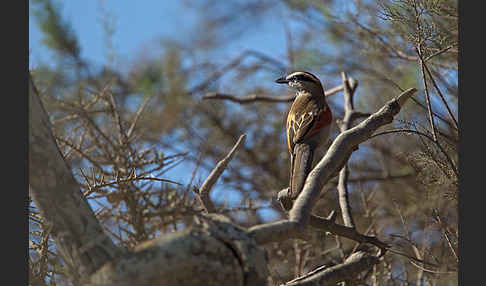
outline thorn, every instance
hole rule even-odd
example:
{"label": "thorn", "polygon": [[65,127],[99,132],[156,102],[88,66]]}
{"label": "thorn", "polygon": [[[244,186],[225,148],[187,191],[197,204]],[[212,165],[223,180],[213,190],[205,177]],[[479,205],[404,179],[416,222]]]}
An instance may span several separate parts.
{"label": "thorn", "polygon": [[337,216],[337,212],[334,210],[332,210],[328,216],[327,219],[331,221],[333,224],[335,221]]}
{"label": "thorn", "polygon": [[96,185],[96,179],[95,172],[94,168],[90,168],[92,169],[92,173],[93,185]]}

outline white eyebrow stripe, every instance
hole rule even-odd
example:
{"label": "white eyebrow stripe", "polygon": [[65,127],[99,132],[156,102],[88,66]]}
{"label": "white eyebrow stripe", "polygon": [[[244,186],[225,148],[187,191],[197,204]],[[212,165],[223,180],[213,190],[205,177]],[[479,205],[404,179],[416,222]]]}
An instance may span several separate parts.
{"label": "white eyebrow stripe", "polygon": [[293,73],[288,75],[287,78],[291,78],[292,77],[299,74],[302,74],[302,72],[295,72]]}
{"label": "white eyebrow stripe", "polygon": [[313,79],[312,80],[316,82],[320,82],[320,80],[315,76],[307,72],[298,71],[296,72],[295,72],[291,74],[290,74],[285,78],[288,80],[294,76],[299,75],[304,75],[309,77]]}

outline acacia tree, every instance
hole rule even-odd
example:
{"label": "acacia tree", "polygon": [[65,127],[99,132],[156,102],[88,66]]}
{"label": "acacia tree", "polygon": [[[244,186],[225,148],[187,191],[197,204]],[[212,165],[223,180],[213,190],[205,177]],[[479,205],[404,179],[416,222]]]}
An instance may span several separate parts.
{"label": "acacia tree", "polygon": [[[33,1],[48,44],[60,58],[58,67],[41,66],[33,70],[30,84],[30,196],[30,283],[34,285],[92,282],[155,283],[199,283],[278,284],[293,280],[290,284],[298,285],[317,281],[376,284],[426,283],[442,285],[456,276],[457,266],[457,95],[456,61],[457,35],[456,3],[448,1],[391,1],[375,4],[360,0],[346,14],[334,2],[286,1],[283,8],[303,25],[297,38],[288,28],[288,53],[286,61],[254,51],[247,51],[222,66],[198,60],[201,51],[209,53],[234,36],[201,38],[191,47],[179,42],[166,42],[161,58],[138,62],[128,73],[117,72],[108,65],[96,70],[80,57],[76,38],[50,1]],[[295,208],[287,215],[276,201],[278,191],[286,188],[288,159],[282,134],[285,111],[293,96],[277,96],[266,86],[254,86],[247,83],[271,81],[276,73],[300,68],[312,69],[327,78],[326,94],[338,119],[332,147],[316,156],[316,166]],[[212,31],[199,36],[216,35],[223,26],[238,31],[250,15],[255,23],[276,7],[251,1],[242,5],[230,1],[217,7],[221,13],[204,15],[202,26]],[[403,87],[416,87],[420,89],[392,123],[393,129],[375,129],[391,121],[391,114],[378,124],[376,113],[383,105],[382,114],[399,112],[391,99],[403,91]],[[183,186],[166,175],[179,164],[187,164],[193,168],[187,171],[188,184]],[[217,88],[213,83],[230,74],[239,82],[238,91]],[[220,193],[239,193],[243,198],[237,206],[225,206],[218,198]],[[333,54],[326,50],[316,50],[312,42],[322,39],[342,48],[343,53]],[[269,225],[261,209],[272,209],[281,217]],[[197,5],[216,5],[211,2],[191,3]],[[336,65],[324,64],[331,56]],[[42,104],[50,116],[43,115]],[[352,72],[350,79],[342,70]],[[243,17],[231,17],[236,11]],[[231,221],[215,214],[225,214]]]}

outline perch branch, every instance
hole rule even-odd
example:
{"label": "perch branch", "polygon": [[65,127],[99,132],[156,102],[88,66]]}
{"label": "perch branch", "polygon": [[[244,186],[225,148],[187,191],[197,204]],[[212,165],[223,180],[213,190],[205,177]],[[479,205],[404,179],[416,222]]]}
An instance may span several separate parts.
{"label": "perch branch", "polygon": [[288,238],[297,237],[308,225],[311,215],[311,210],[317,199],[323,186],[332,176],[336,172],[345,164],[348,156],[357,145],[369,139],[378,128],[392,122],[394,117],[400,110],[408,99],[416,92],[415,87],[407,90],[388,102],[379,110],[356,126],[340,134],[333,142],[324,156],[313,170],[309,173],[302,191],[297,198],[289,214],[289,219],[261,225],[255,226],[249,229],[250,234],[254,237],[259,244],[263,244],[275,241],[281,241]]}

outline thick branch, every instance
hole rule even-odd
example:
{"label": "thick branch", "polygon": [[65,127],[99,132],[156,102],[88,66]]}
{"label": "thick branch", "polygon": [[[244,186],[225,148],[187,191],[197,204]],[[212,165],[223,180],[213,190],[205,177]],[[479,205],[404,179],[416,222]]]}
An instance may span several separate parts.
{"label": "thick branch", "polygon": [[[108,263],[92,276],[85,286],[132,285],[206,285],[211,280],[208,276],[218,276],[232,284],[237,285],[243,280],[243,272],[232,252],[225,244],[200,232],[193,231],[189,233],[179,232],[165,235],[137,247],[134,252],[122,257],[115,262]],[[211,285],[220,285],[216,282]]]}
{"label": "thick branch", "polygon": [[362,251],[360,251],[350,255],[342,264],[340,264],[326,268],[317,270],[310,273],[303,277],[300,277],[285,284],[285,286],[322,285],[334,285],[339,282],[347,280],[351,280],[357,276],[360,273],[378,263],[379,258]]}
{"label": "thick branch", "polygon": [[198,194],[201,202],[204,207],[208,213],[213,213],[216,209],[210,198],[210,192],[213,186],[226,168],[228,164],[232,159],[235,155],[236,151],[244,141],[246,135],[242,134],[232,149],[225,158],[220,161],[211,172],[207,179],[204,182],[199,190]]}
{"label": "thick branch", "polygon": [[133,252],[127,253],[115,261],[108,263],[97,272],[89,278],[89,282],[84,286],[118,285],[116,286],[129,285],[145,286],[154,285],[180,286],[189,285],[266,285],[266,280],[268,276],[267,262],[264,250],[256,245],[255,241],[248,237],[246,230],[234,225],[226,218],[220,215],[199,215],[197,221],[192,227],[180,232],[166,234],[155,239],[138,245]]}
{"label": "thick branch", "polygon": [[[75,285],[154,285],[249,285],[265,285],[267,274],[265,253],[247,233],[246,229],[235,226],[228,220],[212,216],[200,216],[200,222],[182,232],[164,235],[156,239],[139,244],[134,251],[123,251],[115,246],[111,240],[104,232],[90,207],[80,191],[78,185],[55,143],[48,116],[43,109],[42,104],[29,76],[29,92],[30,162],[29,166],[30,194],[45,221],[46,228],[56,243],[56,247],[76,276],[72,278]],[[209,191],[244,139],[243,134],[225,159],[220,162],[203,186],[203,190]]]}
{"label": "thick branch", "polygon": [[[80,277],[88,275],[99,269],[105,263],[117,255],[120,251],[105,233],[83,195],[68,166],[58,148],[51,130],[51,124],[29,73],[29,192],[36,206],[39,210],[52,237],[56,243],[56,248],[68,264],[75,269]],[[75,281],[79,279],[72,277]]]}
{"label": "thick branch", "polygon": [[367,140],[378,128],[391,122],[393,118],[400,110],[407,100],[416,92],[415,87],[407,90],[395,98],[386,103],[382,108],[358,125],[340,134],[333,142],[325,155],[316,166],[309,174],[303,189],[296,200],[289,216],[289,220],[283,220],[267,224],[260,225],[250,228],[250,232],[260,244],[276,241],[281,241],[292,237],[296,237],[301,230],[305,229],[309,222],[311,210],[317,199],[323,186],[346,162],[350,154],[357,145]]}

